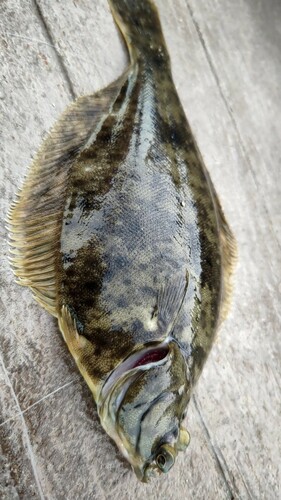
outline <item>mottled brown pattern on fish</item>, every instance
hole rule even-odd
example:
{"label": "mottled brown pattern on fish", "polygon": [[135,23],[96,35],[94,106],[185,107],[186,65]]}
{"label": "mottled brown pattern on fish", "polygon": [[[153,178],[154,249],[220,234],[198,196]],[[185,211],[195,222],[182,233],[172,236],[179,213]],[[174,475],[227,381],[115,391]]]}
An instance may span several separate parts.
{"label": "mottled brown pattern on fish", "polygon": [[[83,326],[84,335],[89,339],[93,336],[95,346],[102,346],[103,354],[115,363],[122,360],[136,345],[157,339],[158,332],[150,332],[141,321],[145,305],[151,312],[157,300],[157,291],[161,283],[161,275],[168,276],[176,271],[184,273],[185,267],[193,269],[193,265],[188,258],[188,249],[178,248],[171,240],[169,233],[177,235],[177,230],[166,228],[153,242],[153,232],[140,239],[141,226],[139,219],[144,208],[148,214],[155,214],[154,228],[169,213],[168,206],[160,214],[155,211],[157,197],[179,198],[178,207],[179,217],[174,219],[186,234],[180,236],[183,245],[191,238],[195,238],[200,252],[196,280],[197,292],[201,299],[182,311],[183,325],[179,319],[174,335],[189,352],[192,347],[194,367],[201,367],[212,344],[218,313],[221,275],[217,221],[215,209],[204,173],[199,167],[202,162],[187,124],[170,75],[163,77],[157,68],[144,74],[140,71],[127,96],[127,109],[120,124],[118,117],[119,110],[107,118],[93,145],[82,153],[72,169],[68,190],[70,201],[65,213],[65,224],[64,241],[69,230],[73,229],[72,211],[81,205],[78,229],[83,218],[87,219],[89,212],[97,211],[91,227],[90,236],[83,250],[83,267],[80,271],[81,255],[67,256],[67,267],[63,272],[63,301],[70,305]],[[88,285],[81,289],[78,282],[81,275],[91,276],[91,267],[98,269],[100,258],[107,268],[108,277],[102,276],[103,288],[109,283],[106,299],[98,309],[97,304],[100,300],[101,290],[92,280],[90,299]],[[140,145],[144,140],[141,124],[150,112],[155,131],[147,155],[147,162],[138,167]],[[111,188],[120,196],[109,202],[114,209],[108,211],[107,220],[102,228],[95,227],[107,205],[104,198]],[[180,190],[186,185],[190,187],[194,214],[187,215],[179,203],[188,204],[187,193],[183,193],[180,201]],[[143,196],[123,200],[119,193],[132,191],[138,193],[140,188]],[[137,243],[138,255],[123,251],[131,239]],[[153,99],[147,110],[138,104],[147,99]],[[131,141],[135,141],[130,159],[125,159]],[[100,377],[107,373],[107,364],[103,364]],[[204,321],[202,327],[200,320],[200,310],[204,310]],[[147,190],[145,185],[150,176],[152,180]],[[167,184],[158,190],[158,184],[163,181]],[[98,360],[95,364],[95,375],[99,365]],[[170,176],[175,187],[169,186]],[[132,294],[132,284],[137,293]],[[107,325],[101,318],[107,317]],[[149,237],[150,249],[146,248]],[[125,206],[125,216],[121,211]],[[112,342],[112,334],[117,340]],[[72,275],[77,277],[73,283]],[[162,272],[164,264],[167,270]],[[124,101],[120,100],[121,108]]]}
{"label": "mottled brown pattern on fish", "polygon": [[[139,478],[145,481],[155,469],[167,472],[173,463],[178,451],[184,449],[189,441],[188,433],[181,428],[182,416],[212,345],[219,322],[225,317],[230,293],[229,281],[235,254],[235,244],[178,97],[171,75],[170,63],[155,5],[150,0],[109,0],[114,16],[124,36],[130,52],[130,65],[124,74],[105,89],[92,96],[80,98],[66,112],[45,143],[36,160],[10,216],[14,269],[22,284],[30,286],[37,300],[58,319],[60,328],[71,353],[95,397],[102,424],[133,466]],[[165,471],[157,461],[158,451],[162,461],[167,459]],[[145,355],[153,357],[147,362]]]}

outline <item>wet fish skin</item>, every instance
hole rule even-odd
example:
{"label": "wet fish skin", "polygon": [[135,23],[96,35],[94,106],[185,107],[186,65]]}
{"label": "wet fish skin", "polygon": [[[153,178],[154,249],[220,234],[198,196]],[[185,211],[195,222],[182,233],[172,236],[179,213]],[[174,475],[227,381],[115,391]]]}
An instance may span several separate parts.
{"label": "wet fish skin", "polygon": [[[94,95],[81,98],[67,111],[39,153],[10,217],[14,268],[21,284],[31,286],[36,299],[57,318],[64,338],[95,398],[102,424],[131,464],[140,479],[146,481],[155,471],[167,472],[174,463],[177,453],[188,444],[188,436],[181,423],[193,389],[212,346],[219,323],[225,315],[229,300],[229,281],[235,259],[235,242],[226,222],[214,189],[179,100],[172,78],[169,58],[156,9],[151,1],[111,0],[109,5],[129,48],[130,64],[126,72],[106,89]],[[135,366],[131,360],[143,358],[150,350],[157,360]]]}

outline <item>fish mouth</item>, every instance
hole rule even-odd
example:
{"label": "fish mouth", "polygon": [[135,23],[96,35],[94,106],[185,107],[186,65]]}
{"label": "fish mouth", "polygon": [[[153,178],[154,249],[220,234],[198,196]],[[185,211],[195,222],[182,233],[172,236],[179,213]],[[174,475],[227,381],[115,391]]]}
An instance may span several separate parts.
{"label": "fish mouth", "polygon": [[151,482],[151,480],[152,480],[158,477],[162,474],[160,470],[155,466],[156,467],[151,466],[151,464],[147,464],[149,465],[145,465],[142,467],[134,467],[134,471],[136,475],[139,480],[140,481],[147,484]]}
{"label": "fish mouth", "polygon": [[100,392],[97,403],[97,408],[101,423],[108,435],[114,440],[122,454],[139,474],[143,477],[143,464],[139,457],[133,456],[128,452],[129,446],[126,446],[126,439],[120,430],[117,430],[116,426],[119,410],[130,386],[143,372],[164,364],[165,364],[170,353],[169,341],[165,340],[164,342],[151,344],[135,352],[126,358],[109,376],[105,382]]}
{"label": "fish mouth", "polygon": [[[172,427],[179,426],[179,414],[184,406],[185,390],[189,382],[181,379],[187,376],[186,361],[179,344],[169,337],[163,341],[147,344],[127,357],[111,372],[101,388],[97,403],[97,408],[101,423],[108,435],[112,438],[122,454],[132,466],[140,481],[147,482],[160,473],[167,471],[162,464],[157,462],[158,438],[166,439],[165,445],[174,446],[177,453],[178,449],[175,444],[179,436],[170,433]],[[155,438],[155,426],[161,420],[157,436]],[[165,409],[169,409],[169,418],[165,420]],[[161,449],[165,446],[161,441]],[[165,451],[159,455],[165,455]]]}
{"label": "fish mouth", "polygon": [[137,373],[135,372],[146,370],[153,366],[161,365],[167,357],[170,351],[168,342],[165,341],[157,344],[150,345],[135,352],[121,362],[113,372],[109,375],[102,388],[99,397],[99,401],[104,402],[115,387],[128,372]]}

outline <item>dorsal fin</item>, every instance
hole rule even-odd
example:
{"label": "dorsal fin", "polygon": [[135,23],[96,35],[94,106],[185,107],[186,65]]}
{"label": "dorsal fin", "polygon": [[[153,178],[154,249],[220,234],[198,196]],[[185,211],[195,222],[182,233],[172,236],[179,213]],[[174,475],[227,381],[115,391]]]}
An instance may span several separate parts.
{"label": "dorsal fin", "polygon": [[223,280],[222,298],[220,316],[220,323],[225,320],[228,314],[230,307],[231,303],[232,291],[232,278],[235,267],[237,260],[237,246],[235,238],[226,220],[219,201],[216,196],[217,203],[220,232],[221,248],[222,258]]}
{"label": "dorsal fin", "polygon": [[205,171],[209,186],[211,190],[214,202],[216,207],[220,238],[221,247],[222,269],[223,274],[221,307],[220,311],[219,324],[223,322],[226,318],[230,308],[232,292],[232,277],[237,260],[237,246],[235,238],[227,222],[219,200],[211,179],[207,171]]}
{"label": "dorsal fin", "polygon": [[18,278],[18,283],[25,286],[30,286],[36,300],[52,314],[57,317],[56,300],[56,259],[58,255],[62,215],[69,169],[81,151],[93,143],[105,119],[110,112],[120,92],[128,77],[129,69],[121,77],[104,89],[93,95],[80,97],[68,107],[49,134],[38,153],[26,177],[23,187],[19,192],[16,200],[12,205],[8,215],[8,225],[10,239],[11,261],[14,273]]}

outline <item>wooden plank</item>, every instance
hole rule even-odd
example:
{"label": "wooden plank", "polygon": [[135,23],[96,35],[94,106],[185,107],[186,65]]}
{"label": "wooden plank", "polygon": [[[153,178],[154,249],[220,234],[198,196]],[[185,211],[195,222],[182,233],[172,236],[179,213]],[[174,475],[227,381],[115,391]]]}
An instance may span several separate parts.
{"label": "wooden plank", "polygon": [[248,175],[251,175],[256,185],[256,191],[267,214],[266,219],[271,221],[269,229],[274,240],[278,236],[280,242],[280,184],[279,180],[281,156],[280,145],[280,129],[281,109],[278,105],[281,99],[280,74],[281,55],[280,48],[281,38],[280,27],[281,5],[278,0],[262,0],[258,2],[245,0],[235,3],[230,0],[222,0],[215,2],[208,0],[189,0],[188,8],[213,75],[218,87],[227,112],[236,132],[240,148],[246,161]]}
{"label": "wooden plank", "polygon": [[39,145],[43,135],[53,122],[56,115],[63,110],[71,98],[54,50],[45,34],[32,2],[21,3],[11,1],[0,3],[0,51],[1,85],[0,100],[1,118],[0,122],[1,148],[0,186],[1,190],[0,204],[1,208],[0,233],[1,256],[0,343],[0,377],[1,385],[0,410],[0,497],[5,499],[18,498],[43,498],[41,483],[34,446],[33,430],[28,428],[22,411],[63,384],[76,379],[76,371],[68,356],[64,346],[51,318],[35,305],[28,290],[16,286],[8,264],[8,253],[4,218],[17,189],[21,184],[26,168]]}
{"label": "wooden plank", "polygon": [[[158,0],[158,4],[173,65],[174,79],[187,114],[238,241],[240,257],[237,273],[233,309],[207,364],[190,407],[187,420],[192,436],[191,448],[183,455],[169,475],[147,486],[140,485],[100,428],[90,393],[79,375],[59,336],[54,322],[33,301],[29,292],[15,285],[7,265],[7,246],[3,241],[2,286],[3,317],[0,347],[3,360],[2,423],[4,475],[0,476],[0,484],[7,484],[3,498],[15,498],[24,494],[29,498],[120,498],[209,499],[245,498],[274,499],[279,497],[278,463],[280,451],[280,394],[278,385],[280,352],[280,251],[277,231],[280,220],[280,185],[278,181],[280,96],[280,73],[278,69],[280,36],[276,22],[279,6],[277,1],[261,2],[255,11],[254,2],[239,1],[239,9],[229,0],[208,1]],[[1,40],[4,76],[0,102],[4,118],[1,180],[3,217],[23,173],[23,166],[28,164],[43,135],[73,95],[92,92],[117,77],[125,66],[127,57],[105,0],[77,0],[70,2],[28,2],[28,9],[15,2],[6,0],[1,4],[3,25]],[[22,475],[12,474],[14,466],[22,469]],[[9,434],[14,437],[9,451]]]}
{"label": "wooden plank", "polygon": [[[280,494],[280,471],[278,467],[280,452],[280,353],[280,229],[280,136],[279,126],[281,115],[280,101],[281,93],[280,53],[281,35],[277,21],[280,17],[280,2],[258,2],[239,2],[238,6],[230,1],[207,2],[199,0],[188,2],[188,11],[192,20],[206,60],[206,71],[216,85],[222,106],[216,108],[220,117],[212,128],[210,118],[216,107],[216,100],[203,93],[198,114],[198,141],[230,219],[239,243],[240,262],[237,271],[235,297],[232,316],[222,334],[218,350],[214,352],[199,387],[198,399],[221,465],[235,495],[256,498],[278,498]],[[206,142],[217,144],[217,153],[223,148],[221,160],[216,157],[215,167],[209,154],[211,148]],[[209,126],[214,138],[204,136],[204,123]],[[204,75],[198,77],[203,82]]]}
{"label": "wooden plank", "polygon": [[83,0],[68,2],[50,2],[46,0],[38,0],[38,9],[42,16],[50,38],[62,60],[74,90],[77,95],[89,94],[105,86],[124,71],[128,59],[127,54],[122,40],[115,25],[106,0],[90,2],[89,0]]}
{"label": "wooden plank", "polygon": [[[54,361],[52,347],[54,322],[34,302],[29,291],[15,285],[8,262],[8,251],[4,218],[17,189],[21,184],[25,170],[42,139],[43,135],[53,122],[55,118],[71,100],[65,80],[61,74],[54,51],[41,28],[41,24],[32,3],[27,8],[18,6],[17,2],[2,2],[1,20],[5,19],[1,32],[2,49],[1,54],[1,80],[2,84],[1,115],[1,174],[1,276],[2,280],[1,301],[1,344],[3,351],[3,360],[8,372],[14,375],[13,381],[20,404],[25,408],[44,395],[38,380],[44,378],[46,393],[57,388],[61,382],[72,380],[73,370],[64,369],[64,359],[68,358],[59,335],[57,347],[59,364]],[[30,384],[34,389],[30,392],[25,390],[24,384]],[[50,358],[50,366],[46,360]]]}

